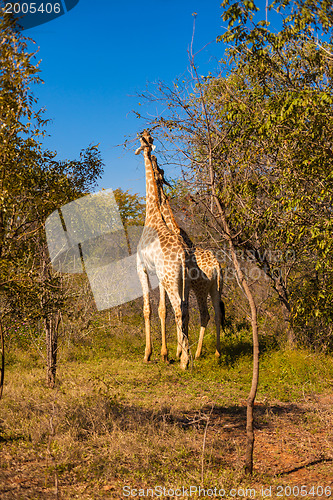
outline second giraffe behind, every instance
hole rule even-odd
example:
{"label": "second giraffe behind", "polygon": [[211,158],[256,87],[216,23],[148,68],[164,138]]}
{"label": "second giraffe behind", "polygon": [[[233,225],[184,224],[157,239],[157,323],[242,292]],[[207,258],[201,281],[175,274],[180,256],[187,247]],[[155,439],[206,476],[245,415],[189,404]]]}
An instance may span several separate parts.
{"label": "second giraffe behind", "polygon": [[[223,282],[223,272],[220,264],[211,250],[202,248],[194,244],[184,229],[180,228],[175,219],[167,196],[164,192],[163,185],[167,183],[164,178],[164,171],[158,166],[156,157],[152,155],[152,163],[158,191],[158,195],[161,214],[167,225],[175,234],[179,234],[186,244],[191,250],[192,255],[189,273],[190,287],[194,292],[199,309],[201,325],[198,344],[195,356],[197,360],[201,354],[204,334],[210,318],[207,303],[208,295],[212,296],[211,297],[215,315],[216,337],[216,356],[220,357],[220,328],[224,329],[225,315],[225,307],[221,297]],[[162,345],[166,343],[165,336],[165,321],[166,317],[165,300],[165,293],[160,295],[160,299],[159,314],[161,322],[162,338]]]}
{"label": "second giraffe behind", "polygon": [[[195,294],[199,309],[201,326],[199,339],[195,358],[200,357],[204,333],[209,320],[209,314],[207,304],[208,293],[211,296],[215,314],[216,334],[216,355],[220,356],[220,326],[224,327],[224,304],[221,299],[222,283],[222,270],[220,264],[211,251],[194,245],[185,231],[179,227],[174,217],[167,197],[162,189],[165,182],[163,170],[158,167],[156,157],[151,154],[153,140],[148,132],[144,131],[141,137],[141,146],[136,152],[137,155],[144,150],[146,170],[146,216],[145,227],[138,248],[138,271],[144,294],[144,311],[146,335],[146,344],[145,361],[149,360],[152,350],[150,335],[150,317],[151,313],[149,297],[147,268],[154,268],[159,279],[160,295],[159,314],[161,322],[162,338],[161,356],[165,362],[168,358],[165,324],[166,315],[165,300],[165,292],[167,292],[171,303],[175,311],[178,337],[177,356],[181,358],[181,367],[186,368],[188,361],[188,340],[187,336],[188,324],[188,286],[190,286]],[[174,244],[185,251],[185,266],[182,267],[183,275],[182,283],[187,295],[181,303],[181,307],[184,317],[184,322],[180,327],[177,318],[177,313],[167,288],[163,269],[168,266],[163,265],[159,275],[156,269],[162,267],[159,261],[152,264],[152,260],[156,261],[156,253],[149,243],[149,233],[156,234],[156,226],[163,232],[176,237]],[[173,249],[165,245],[165,241],[163,238],[160,258],[165,264],[170,257],[174,258],[175,254]],[[187,358],[184,365],[184,344],[187,350]],[[159,243],[157,247],[161,245],[161,240],[158,236]]]}

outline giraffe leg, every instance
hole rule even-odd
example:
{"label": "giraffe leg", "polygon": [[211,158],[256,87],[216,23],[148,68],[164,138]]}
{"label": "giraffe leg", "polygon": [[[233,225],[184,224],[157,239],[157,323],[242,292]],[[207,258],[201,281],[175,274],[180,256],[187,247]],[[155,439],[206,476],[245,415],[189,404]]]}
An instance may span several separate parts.
{"label": "giraffe leg", "polygon": [[200,316],[200,322],[201,326],[200,330],[199,339],[195,356],[195,360],[199,358],[201,354],[204,334],[208,323],[210,318],[208,310],[207,301],[207,299],[208,293],[204,293],[200,294],[197,291],[196,295],[197,303],[199,308]]}
{"label": "giraffe leg", "polygon": [[181,328],[178,327],[178,323],[177,325],[177,346],[176,355],[177,359],[180,359],[182,352],[182,333]]}
{"label": "giraffe leg", "polygon": [[184,371],[187,367],[189,362],[189,353],[188,330],[188,299],[187,301],[188,292],[185,291],[185,299],[186,300],[182,301],[178,290],[168,290],[168,295],[172,306],[174,310],[176,323],[177,327],[177,336],[178,340],[177,351],[177,356],[178,358],[180,353],[180,366]]}
{"label": "giraffe leg", "polygon": [[221,303],[225,306],[221,300],[220,293],[217,288],[217,286],[215,286],[211,289],[210,293],[212,300],[215,314],[216,336],[216,351],[215,353],[216,357],[220,357],[221,352],[220,339],[220,328],[223,323],[224,319],[222,313]]}
{"label": "giraffe leg", "polygon": [[161,333],[162,339],[161,356],[163,361],[166,362],[168,361],[168,353],[166,339],[166,315],[165,294],[165,290],[162,284],[159,285],[160,295],[160,300],[158,309],[158,313],[160,318],[161,326]]}
{"label": "giraffe leg", "polygon": [[146,270],[142,264],[138,259],[137,265],[137,269],[143,292],[143,299],[144,303],[143,307],[143,311],[145,323],[146,346],[145,349],[144,362],[149,362],[152,353],[151,330],[150,326],[151,312],[149,293],[149,289],[148,276]]}
{"label": "giraffe leg", "polygon": [[[181,322],[178,322],[177,319],[175,307],[172,304],[174,311],[176,320],[177,334],[177,341],[176,358],[179,359],[180,359],[182,352],[182,331]],[[179,315],[180,317],[182,316],[180,315]]]}
{"label": "giraffe leg", "polygon": [[188,366],[189,362],[189,350],[188,329],[188,304],[184,307],[185,311],[184,309],[182,313],[183,319],[182,324],[183,328],[182,335],[182,353],[180,361],[180,365],[181,369],[185,370]]}
{"label": "giraffe leg", "polygon": [[144,300],[144,306],[143,310],[145,322],[146,344],[144,359],[144,362],[149,362],[152,352],[151,331],[150,327],[151,311],[149,294],[144,294],[143,298]]}

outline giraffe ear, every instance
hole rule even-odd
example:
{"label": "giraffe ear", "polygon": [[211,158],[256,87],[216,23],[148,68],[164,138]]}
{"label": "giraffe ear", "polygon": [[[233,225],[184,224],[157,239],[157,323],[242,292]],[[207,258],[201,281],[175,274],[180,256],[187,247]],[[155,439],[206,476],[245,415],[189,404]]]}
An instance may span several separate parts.
{"label": "giraffe ear", "polygon": [[156,148],[156,147],[157,146],[153,145],[151,147],[153,152]]}
{"label": "giraffe ear", "polygon": [[143,150],[143,146],[140,146],[137,150],[136,148],[135,155],[141,154],[139,153]]}

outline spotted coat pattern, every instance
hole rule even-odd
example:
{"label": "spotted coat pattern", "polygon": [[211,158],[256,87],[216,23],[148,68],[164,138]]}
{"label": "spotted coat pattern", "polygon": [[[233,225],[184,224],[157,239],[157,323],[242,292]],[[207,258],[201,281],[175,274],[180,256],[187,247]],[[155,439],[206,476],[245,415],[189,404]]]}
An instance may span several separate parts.
{"label": "spotted coat pattern", "polygon": [[159,208],[157,187],[152,164],[151,155],[153,140],[148,131],[143,131],[140,140],[141,147],[137,149],[136,155],[143,151],[145,164],[146,182],[146,215],[144,229],[137,250],[137,269],[143,292],[144,306],[143,310],[145,322],[146,344],[144,360],[148,363],[152,352],[151,331],[150,327],[151,309],[149,297],[149,287],[148,270],[155,270],[160,285],[167,293],[174,311],[177,329],[178,344],[177,354],[180,358],[180,365],[184,370],[188,366],[189,358],[188,329],[188,306],[189,284],[188,276],[190,256],[190,250],[180,236],[169,229],[162,216]]}

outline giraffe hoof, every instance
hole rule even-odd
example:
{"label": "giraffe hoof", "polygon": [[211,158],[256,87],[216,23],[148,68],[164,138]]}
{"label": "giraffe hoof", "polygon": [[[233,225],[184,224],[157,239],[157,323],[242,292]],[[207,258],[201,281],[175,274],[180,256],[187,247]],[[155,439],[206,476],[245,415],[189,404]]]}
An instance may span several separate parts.
{"label": "giraffe hoof", "polygon": [[195,358],[196,360],[200,358],[201,353],[200,352],[195,354]]}
{"label": "giraffe hoof", "polygon": [[161,354],[162,363],[163,361],[164,363],[169,364],[168,355],[166,354]]}

